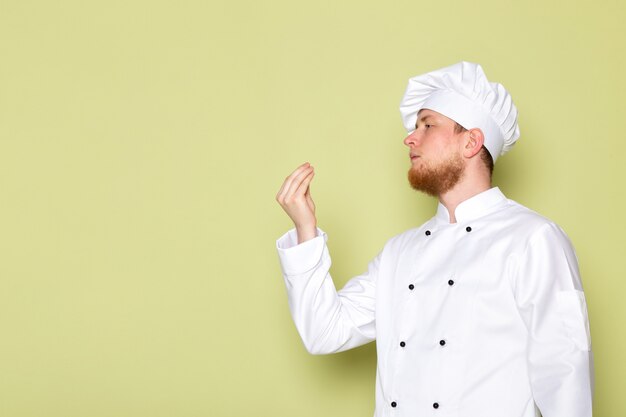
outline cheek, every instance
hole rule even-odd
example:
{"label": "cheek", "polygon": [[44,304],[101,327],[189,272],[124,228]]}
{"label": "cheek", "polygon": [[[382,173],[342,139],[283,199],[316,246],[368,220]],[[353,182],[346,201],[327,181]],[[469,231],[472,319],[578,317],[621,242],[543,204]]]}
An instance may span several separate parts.
{"label": "cheek", "polygon": [[455,148],[448,144],[441,143],[437,143],[432,145],[427,151],[424,152],[428,154],[428,160],[434,162],[434,163],[446,160],[450,158],[453,154],[457,152]]}
{"label": "cheek", "polygon": [[445,153],[448,146],[444,138],[438,137],[436,135],[432,135],[424,140],[423,147],[429,151],[433,155]]}

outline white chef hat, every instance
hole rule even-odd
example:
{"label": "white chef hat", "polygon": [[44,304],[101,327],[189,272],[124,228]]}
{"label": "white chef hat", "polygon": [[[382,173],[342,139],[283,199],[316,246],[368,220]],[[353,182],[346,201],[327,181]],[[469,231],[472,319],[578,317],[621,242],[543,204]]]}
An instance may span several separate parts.
{"label": "white chef hat", "polygon": [[481,128],[485,139],[484,145],[490,153],[494,161],[511,148],[520,135],[517,119],[518,112],[509,94],[501,84],[488,81],[479,64],[462,61],[456,64],[414,77],[410,79],[400,106],[403,123],[409,133],[414,131],[419,110],[426,108],[440,113],[452,119],[466,129]]}

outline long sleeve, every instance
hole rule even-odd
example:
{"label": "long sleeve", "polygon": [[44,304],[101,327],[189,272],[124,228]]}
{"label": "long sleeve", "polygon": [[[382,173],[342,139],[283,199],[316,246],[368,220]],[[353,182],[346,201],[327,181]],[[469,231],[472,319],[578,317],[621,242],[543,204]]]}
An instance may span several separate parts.
{"label": "long sleeve", "polygon": [[295,229],[289,231],[277,240],[276,244],[288,295],[289,306],[294,322],[306,348],[311,354],[325,354],[347,350],[375,340],[375,293],[380,254],[369,263],[367,272],[352,279],[338,292],[329,273],[331,260],[326,242],[328,237],[319,227],[317,237],[297,245],[297,235]]}
{"label": "long sleeve", "polygon": [[594,382],[592,353],[586,302],[579,273],[576,256],[569,240],[565,234],[557,225],[552,223],[541,226],[531,237],[525,250],[517,259],[517,272],[514,278],[515,296],[518,309],[528,331],[528,362],[530,381],[534,399],[543,417],[591,417]]}

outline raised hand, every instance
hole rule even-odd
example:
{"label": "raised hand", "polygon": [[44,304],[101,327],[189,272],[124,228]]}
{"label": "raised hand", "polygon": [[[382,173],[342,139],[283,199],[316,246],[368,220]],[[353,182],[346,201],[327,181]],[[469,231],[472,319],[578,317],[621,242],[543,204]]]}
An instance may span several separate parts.
{"label": "raised hand", "polygon": [[277,194],[276,199],[281,206],[292,220],[297,231],[298,237],[298,244],[313,238],[317,235],[316,227],[317,225],[315,214],[315,206],[310,193],[310,184],[315,174],[312,166],[308,162],[301,165],[286,178],[281,188]]}

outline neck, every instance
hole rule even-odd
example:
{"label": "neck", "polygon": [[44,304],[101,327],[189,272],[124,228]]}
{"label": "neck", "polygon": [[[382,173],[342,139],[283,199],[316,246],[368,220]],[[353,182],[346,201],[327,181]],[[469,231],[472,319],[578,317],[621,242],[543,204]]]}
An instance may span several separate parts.
{"label": "neck", "polygon": [[488,190],[492,187],[490,178],[483,176],[466,176],[450,190],[438,196],[439,200],[449,212],[450,223],[456,223],[455,212],[458,205],[464,201],[480,193]]}

